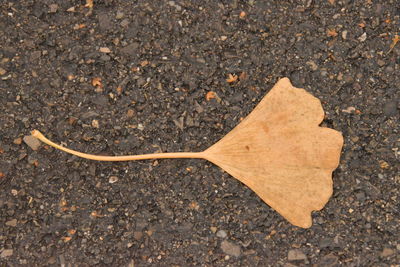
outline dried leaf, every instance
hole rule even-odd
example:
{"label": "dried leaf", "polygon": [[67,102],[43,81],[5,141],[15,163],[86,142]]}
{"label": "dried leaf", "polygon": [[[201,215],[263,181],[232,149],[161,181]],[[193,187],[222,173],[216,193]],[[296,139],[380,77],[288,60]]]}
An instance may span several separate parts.
{"label": "dried leaf", "polygon": [[76,232],[76,230],[75,229],[72,229],[68,230],[68,232],[70,235],[74,235]]}
{"label": "dried leaf", "polygon": [[[117,161],[138,160],[162,158],[200,158],[208,160],[219,166],[251,189],[264,201],[294,225],[305,228],[310,227],[312,223],[311,212],[322,209],[332,194],[333,186],[331,175],[333,171],[339,164],[340,152],[343,145],[343,136],[335,130],[318,126],[324,118],[324,114],[320,101],[304,90],[293,87],[288,78],[284,78],[279,81],[248,116],[237,126],[218,142],[203,152],[158,153],[152,154],[124,156],[100,156],[87,154],[68,149],[52,142],[46,138],[37,130],[32,131],[32,135],[49,145],[69,153],[88,159],[106,161]],[[91,217],[101,216],[92,211]],[[192,203],[190,207],[197,208]]]}
{"label": "dried leaf", "polygon": [[76,25],[72,28],[75,30],[81,29],[86,27],[86,25],[84,24],[74,24]]}
{"label": "dried leaf", "polygon": [[400,35],[395,35],[395,38],[394,36],[391,46],[390,44],[390,49],[389,49],[388,53],[392,51],[396,45],[400,40]]}
{"label": "dried leaf", "polygon": [[149,64],[149,61],[145,60],[141,62],[140,61],[140,65],[143,67],[144,67]]}
{"label": "dried leaf", "polygon": [[73,237],[67,236],[61,238],[65,243],[69,242],[72,238]]}
{"label": "dried leaf", "polygon": [[216,98],[216,93],[212,91],[209,91],[206,95],[206,97],[205,97],[207,101],[211,101],[209,100]]}
{"label": "dried leaf", "polygon": [[386,169],[389,168],[389,164],[385,161],[384,160],[380,160],[379,163],[379,164],[382,169]]}
{"label": "dried leaf", "polygon": [[238,77],[237,75],[228,74],[228,78],[225,80],[229,83],[232,83],[237,81]]}
{"label": "dried leaf", "polygon": [[335,0],[328,0],[328,2],[332,5],[336,4],[335,3]]}
{"label": "dried leaf", "polygon": [[86,0],[85,8],[86,7],[92,9],[94,4],[93,5],[93,0]]}
{"label": "dried leaf", "polygon": [[327,32],[327,36],[332,37],[336,37],[338,34],[335,29],[328,29]]}
{"label": "dried leaf", "polygon": [[340,133],[334,130],[318,126],[324,118],[324,114],[320,101],[302,89],[294,88],[288,79],[284,78],[279,81],[250,114],[235,128],[217,143],[204,152],[204,158],[219,166],[252,189],[268,204],[293,224],[302,227],[310,227],[312,223],[311,216],[312,210],[321,210],[332,194],[332,172],[338,165],[343,139]]}
{"label": "dried leaf", "polygon": [[92,80],[92,84],[93,86],[102,88],[103,86],[101,80],[102,79],[98,77],[94,77]]}
{"label": "dried leaf", "polygon": [[366,26],[364,22],[362,22],[357,25],[361,28],[365,28],[365,26]]}

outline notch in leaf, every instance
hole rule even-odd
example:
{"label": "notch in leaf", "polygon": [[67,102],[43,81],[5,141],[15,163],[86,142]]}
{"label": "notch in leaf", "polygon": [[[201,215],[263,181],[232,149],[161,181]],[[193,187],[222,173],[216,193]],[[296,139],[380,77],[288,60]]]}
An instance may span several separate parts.
{"label": "notch in leaf", "polygon": [[247,117],[229,133],[214,145],[202,152],[191,152],[163,153],[127,156],[101,156],[86,154],[69,149],[56,144],[46,138],[37,130],[32,131],[32,135],[49,145],[77,156],[89,159],[105,161],[120,161],[162,158],[198,158],[205,159],[217,165],[250,188],[265,202],[279,213],[291,223],[300,227],[307,228],[312,225],[311,211],[322,209],[332,194],[333,187],[332,176],[333,170],[337,168],[343,143],[343,138],[340,132],[319,126],[323,119],[324,113],[320,101],[304,90],[293,87],[288,78],[282,78],[278,82]]}

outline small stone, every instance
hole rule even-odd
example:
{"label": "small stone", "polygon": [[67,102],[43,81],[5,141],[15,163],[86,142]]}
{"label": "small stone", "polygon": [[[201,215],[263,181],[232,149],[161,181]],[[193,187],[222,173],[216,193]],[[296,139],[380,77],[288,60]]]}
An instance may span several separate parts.
{"label": "small stone", "polygon": [[367,33],[365,32],[359,37],[358,36],[358,40],[361,42],[364,42],[367,38]]}
{"label": "small stone", "polygon": [[56,4],[50,4],[49,7],[50,13],[56,13],[58,9],[58,5]]}
{"label": "small stone", "polygon": [[307,258],[305,254],[299,249],[291,249],[290,251],[289,249],[288,256],[288,260],[290,261],[303,260],[307,260]]}
{"label": "small stone", "polygon": [[14,144],[19,145],[22,143],[22,139],[23,138],[19,137],[13,140],[13,142]]}
{"label": "small stone", "polygon": [[346,30],[342,31],[342,37],[345,41],[347,38],[347,36],[348,32],[349,31]]}
{"label": "small stone", "polygon": [[95,120],[92,120],[91,124],[93,128],[99,128],[99,121],[94,119]]}
{"label": "small stone", "polygon": [[226,240],[224,240],[221,244],[221,248],[223,252],[231,256],[239,257],[241,253],[241,250],[239,246],[230,242]]}
{"label": "small stone", "polygon": [[212,227],[214,226],[210,227],[210,230],[214,233],[216,233],[217,229],[217,227]]}
{"label": "small stone", "polygon": [[135,113],[134,110],[130,109],[128,109],[127,114],[126,114],[128,118],[129,118],[133,117]]}
{"label": "small stone", "polygon": [[5,223],[7,226],[16,227],[17,223],[17,220],[15,219],[11,219],[13,220],[8,221]]}
{"label": "small stone", "polygon": [[139,44],[140,43],[132,43],[130,44],[125,47],[121,49],[121,53],[128,56],[130,55],[134,55],[138,52]]}
{"label": "small stone", "polygon": [[35,137],[31,135],[27,136],[26,135],[23,139],[23,140],[31,149],[35,151],[38,150],[41,145],[41,142]]}
{"label": "small stone", "polygon": [[113,184],[114,183],[118,181],[118,177],[116,176],[110,176],[109,179],[109,183]]}
{"label": "small stone", "polygon": [[6,70],[2,68],[0,68],[0,75],[2,75],[6,74]]}
{"label": "small stone", "polygon": [[116,19],[122,19],[124,17],[124,13],[120,11],[117,11],[116,15]]}
{"label": "small stone", "polygon": [[141,130],[142,132],[144,129],[144,125],[140,123],[137,125],[137,129]]}
{"label": "small stone", "polygon": [[398,112],[397,107],[397,103],[394,101],[389,102],[385,103],[384,108],[383,106],[383,111],[386,116],[395,116]]}
{"label": "small stone", "polygon": [[134,239],[136,240],[140,240],[143,236],[143,233],[139,231],[135,231],[133,235],[134,235]]}
{"label": "small stone", "polygon": [[332,254],[329,254],[321,258],[319,262],[318,261],[318,266],[320,266],[333,267],[338,266],[338,257]]}
{"label": "small stone", "polygon": [[104,53],[111,53],[111,50],[107,47],[101,47],[100,49],[99,47],[99,52]]}
{"label": "small stone", "polygon": [[384,61],[380,59],[378,59],[377,62],[377,64],[381,67],[385,65],[386,64],[385,61]]}
{"label": "small stone", "polygon": [[380,255],[382,257],[388,257],[394,254],[394,250],[393,250],[389,248],[384,248]]}
{"label": "small stone", "polygon": [[313,61],[309,61],[305,63],[310,66],[313,71],[316,71],[318,68],[317,64]]}
{"label": "small stone", "polygon": [[5,249],[1,252],[0,257],[3,258],[8,257],[13,255],[13,249]]}
{"label": "small stone", "polygon": [[350,114],[356,110],[355,107],[349,106],[351,107],[347,107],[347,108],[342,110],[342,112]]}
{"label": "small stone", "polygon": [[228,237],[227,236],[227,235],[226,231],[222,230],[220,230],[216,233],[217,237],[224,238]]}
{"label": "small stone", "polygon": [[127,27],[129,24],[129,20],[127,19],[125,19],[119,24],[123,27]]}

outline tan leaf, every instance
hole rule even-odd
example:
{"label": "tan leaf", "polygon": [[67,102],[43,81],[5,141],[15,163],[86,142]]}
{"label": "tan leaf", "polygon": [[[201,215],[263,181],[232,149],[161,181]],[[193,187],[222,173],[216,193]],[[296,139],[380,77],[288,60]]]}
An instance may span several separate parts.
{"label": "tan leaf", "polygon": [[103,86],[101,80],[102,79],[98,77],[94,77],[92,80],[92,84],[93,86],[102,88]]}
{"label": "tan leaf", "polygon": [[244,119],[230,132],[218,142],[202,152],[156,153],[152,154],[125,156],[101,156],[82,153],[61,146],[50,141],[37,130],[32,131],[32,135],[47,144],[56,148],[80,157],[94,160],[107,161],[117,161],[138,160],[162,158],[201,158],[212,162],[249,187],[264,201],[294,225],[305,228],[310,227],[312,223],[311,212],[322,209],[332,194],[333,186],[332,173],[339,163],[340,154],[343,144],[343,138],[340,132],[327,128],[319,126],[324,117],[324,113],[321,102],[303,89],[293,87],[288,78],[283,78],[277,83],[248,116]]}
{"label": "tan leaf", "polygon": [[205,97],[207,101],[211,101],[209,100],[216,98],[216,93],[212,91],[209,91],[206,95],[206,97]]}
{"label": "tan leaf", "polygon": [[93,8],[93,4],[94,6],[93,1],[94,0],[86,0],[86,1],[85,7],[92,8]]}
{"label": "tan leaf", "polygon": [[74,24],[76,25],[72,28],[75,30],[81,29],[86,27],[86,25],[84,24]]}
{"label": "tan leaf", "polygon": [[328,29],[327,32],[327,36],[332,37],[336,37],[338,34],[335,29]]}
{"label": "tan leaf", "polygon": [[390,46],[390,48],[388,52],[391,52],[396,45],[400,40],[400,35],[395,35],[395,37],[394,37],[392,42]]}
{"label": "tan leaf", "polygon": [[228,74],[228,78],[225,80],[229,83],[232,83],[236,81],[237,81],[238,77],[237,75]]}

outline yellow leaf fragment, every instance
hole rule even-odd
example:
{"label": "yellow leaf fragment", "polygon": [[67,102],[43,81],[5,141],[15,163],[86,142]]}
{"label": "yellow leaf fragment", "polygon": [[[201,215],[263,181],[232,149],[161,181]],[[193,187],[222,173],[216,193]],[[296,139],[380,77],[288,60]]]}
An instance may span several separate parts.
{"label": "yellow leaf fragment", "polygon": [[237,75],[228,74],[228,78],[225,80],[229,83],[233,83],[237,81],[238,77]]}
{"label": "yellow leaf fragment", "polygon": [[102,88],[103,86],[101,80],[102,79],[98,77],[94,77],[92,80],[92,84],[93,86]]}
{"label": "yellow leaf fragment", "polygon": [[92,9],[94,5],[93,0],[86,0],[85,8],[86,7]]}
{"label": "yellow leaf fragment", "polygon": [[388,52],[388,53],[392,51],[396,45],[400,40],[400,35],[395,35],[395,37],[394,37],[392,42],[390,46],[390,48]]}

